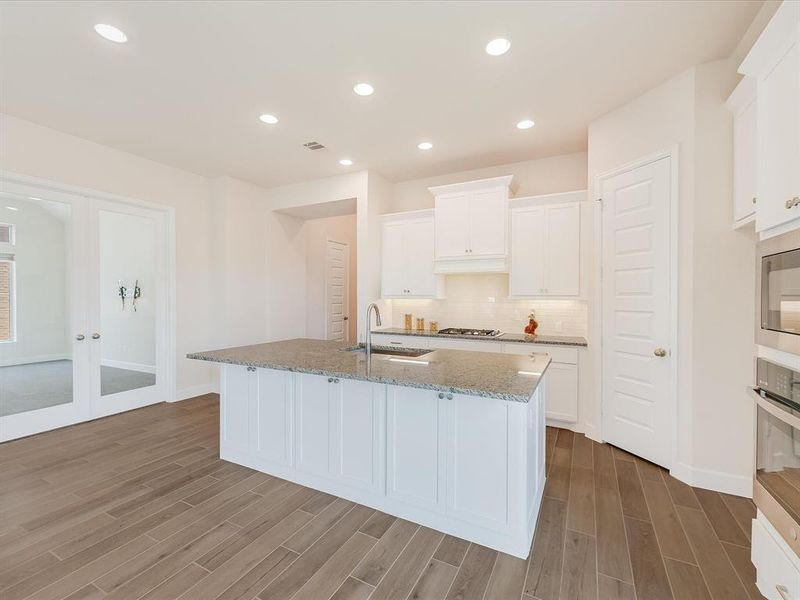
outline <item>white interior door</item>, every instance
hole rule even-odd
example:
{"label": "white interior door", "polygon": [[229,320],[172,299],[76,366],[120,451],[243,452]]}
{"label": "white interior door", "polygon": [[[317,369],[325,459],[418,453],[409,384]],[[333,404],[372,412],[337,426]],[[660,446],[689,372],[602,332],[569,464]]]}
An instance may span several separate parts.
{"label": "white interior door", "polygon": [[6,235],[0,238],[0,442],[18,438],[90,419],[88,377],[90,351],[86,307],[87,297],[87,252],[86,205],[83,197],[4,181],[0,187],[0,222]]}
{"label": "white interior door", "polygon": [[603,436],[606,441],[667,468],[671,466],[671,442],[673,429],[674,397],[671,374],[670,341],[672,337],[670,272],[671,248],[670,238],[671,158],[664,158],[602,180],[602,326]]}
{"label": "white interior door", "polygon": [[92,417],[96,418],[164,401],[168,398],[166,371],[168,367],[166,342],[168,299],[167,289],[165,216],[163,212],[126,204],[96,199],[92,204],[91,219],[92,272],[90,330],[87,341],[91,348],[92,368]]}
{"label": "white interior door", "polygon": [[326,339],[349,342],[349,329],[348,325],[349,317],[349,245],[328,239],[326,254],[326,301],[325,305],[326,315]]}

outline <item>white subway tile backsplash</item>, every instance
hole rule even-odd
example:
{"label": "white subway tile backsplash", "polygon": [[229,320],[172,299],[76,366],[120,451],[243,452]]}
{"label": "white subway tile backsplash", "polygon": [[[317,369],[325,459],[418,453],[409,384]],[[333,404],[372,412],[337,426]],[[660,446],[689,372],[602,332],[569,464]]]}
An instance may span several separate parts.
{"label": "white subway tile backsplash", "polygon": [[446,276],[446,299],[434,300],[414,300],[398,299],[392,300],[393,325],[402,326],[404,313],[426,318],[426,329],[430,320],[438,321],[440,329],[447,327],[475,327],[522,333],[528,321],[528,316],[533,309],[539,324],[538,333],[586,336],[588,327],[588,313],[587,302],[579,300],[508,299],[508,276],[504,274],[461,274]]}

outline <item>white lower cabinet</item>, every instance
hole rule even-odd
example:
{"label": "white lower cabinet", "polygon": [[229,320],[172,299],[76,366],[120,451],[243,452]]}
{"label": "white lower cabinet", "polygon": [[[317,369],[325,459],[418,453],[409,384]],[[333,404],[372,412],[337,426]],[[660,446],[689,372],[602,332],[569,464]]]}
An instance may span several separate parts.
{"label": "white lower cabinet", "polygon": [[445,491],[444,465],[446,429],[445,422],[446,400],[438,399],[438,393],[428,390],[389,386],[387,392],[387,496],[424,509],[443,511]]}
{"label": "white lower cabinet", "polygon": [[374,383],[309,374],[296,374],[295,379],[295,425],[297,469],[319,476],[328,477],[355,487],[371,490],[378,485],[378,470],[377,441],[380,436],[381,397],[384,392],[383,386]]}
{"label": "white lower cabinet", "polygon": [[797,556],[781,538],[779,534],[760,511],[752,523],[751,557],[757,573],[756,583],[759,590],[768,600],[800,600],[800,561]]}
{"label": "white lower cabinet", "polygon": [[509,451],[509,419],[511,403],[501,402],[488,402],[485,398],[462,395],[454,395],[453,399],[447,402],[448,455],[447,466],[447,510],[451,515],[489,527],[505,529],[509,526],[509,459],[513,459]]}
{"label": "white lower cabinet", "polygon": [[523,558],[528,555],[544,486],[544,406],[547,375],[528,404],[495,399],[316,375],[225,365],[222,378],[221,458],[357,502],[411,521]]}
{"label": "white lower cabinet", "polygon": [[529,354],[533,352],[549,353],[552,361],[548,369],[547,385],[546,417],[551,420],[567,423],[576,423],[578,419],[579,373],[579,348],[563,347],[533,344],[503,343],[503,353],[520,354]]}

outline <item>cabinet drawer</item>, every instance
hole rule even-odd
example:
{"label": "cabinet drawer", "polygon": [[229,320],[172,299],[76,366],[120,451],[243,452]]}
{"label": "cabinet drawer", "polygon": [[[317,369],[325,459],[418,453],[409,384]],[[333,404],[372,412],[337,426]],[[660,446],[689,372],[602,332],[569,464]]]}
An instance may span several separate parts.
{"label": "cabinet drawer", "polygon": [[527,355],[534,353],[546,353],[550,355],[553,362],[569,364],[578,364],[578,348],[544,344],[505,342],[503,346],[502,352],[510,354]]}
{"label": "cabinet drawer", "polygon": [[430,345],[427,347],[434,348],[488,352],[492,352],[501,353],[501,343],[497,341],[483,340],[455,339],[439,338],[430,338]]}
{"label": "cabinet drawer", "polygon": [[752,520],[752,561],[757,571],[757,586],[763,595],[770,600],[782,600],[788,598],[793,600],[800,599],[800,574],[794,562],[782,547],[783,541],[777,539],[777,532],[771,531],[772,527],[767,521],[762,522],[763,516],[759,514],[759,518]]}
{"label": "cabinet drawer", "polygon": [[414,336],[382,334],[377,334],[373,333],[371,338],[374,345],[403,347],[410,348],[430,348],[430,338],[419,336]]}

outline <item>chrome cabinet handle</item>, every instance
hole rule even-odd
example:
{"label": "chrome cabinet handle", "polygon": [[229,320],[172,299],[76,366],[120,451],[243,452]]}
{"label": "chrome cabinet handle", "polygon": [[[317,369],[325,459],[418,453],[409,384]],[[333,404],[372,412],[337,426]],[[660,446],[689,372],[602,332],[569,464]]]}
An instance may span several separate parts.
{"label": "chrome cabinet handle", "polygon": [[333,378],[330,377],[327,379],[328,383],[333,383]]}
{"label": "chrome cabinet handle", "polygon": [[448,400],[452,400],[453,399],[453,395],[451,394],[447,394],[446,397]]}
{"label": "chrome cabinet handle", "polygon": [[755,204],[757,203],[757,197],[753,197],[752,199],[752,203]]}
{"label": "chrome cabinet handle", "polygon": [[100,339],[101,335],[98,333],[93,333],[91,336],[92,339],[95,340]]}
{"label": "chrome cabinet handle", "polygon": [[338,384],[339,382],[339,378],[334,378],[333,382]]}
{"label": "chrome cabinet handle", "polygon": [[256,370],[256,368],[251,366],[248,366],[247,369],[248,372],[255,372]]}
{"label": "chrome cabinet handle", "polygon": [[440,399],[444,399],[445,395],[445,394],[440,392],[439,394],[438,392],[438,398]]}
{"label": "chrome cabinet handle", "polygon": [[664,357],[668,354],[667,353],[666,349],[662,348],[656,348],[654,351],[654,355],[658,357]]}
{"label": "chrome cabinet handle", "polygon": [[75,339],[78,341],[83,341],[85,338],[86,337],[82,334],[78,334]]}
{"label": "chrome cabinet handle", "polygon": [[396,341],[390,341],[390,344],[398,345],[402,345],[402,342]]}
{"label": "chrome cabinet handle", "polygon": [[776,585],[776,590],[780,596],[783,600],[792,600],[787,587],[779,584],[780,585]]}
{"label": "chrome cabinet handle", "polygon": [[787,200],[785,203],[785,208],[790,209],[800,204],[800,197],[796,196],[791,199]]}

